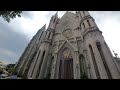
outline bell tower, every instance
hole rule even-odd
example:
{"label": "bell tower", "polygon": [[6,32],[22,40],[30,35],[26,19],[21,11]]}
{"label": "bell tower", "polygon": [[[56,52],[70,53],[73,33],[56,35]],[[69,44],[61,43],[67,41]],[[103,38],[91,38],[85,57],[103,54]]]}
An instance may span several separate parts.
{"label": "bell tower", "polygon": [[76,11],[77,16],[78,14],[79,20],[79,24],[82,30],[82,32],[85,32],[90,30],[94,28],[92,27],[97,28],[99,27],[96,25],[94,18],[93,20],[93,16],[92,18],[90,14],[88,11]]}
{"label": "bell tower", "polygon": [[79,24],[82,30],[83,37],[85,44],[86,49],[87,47],[87,52],[88,58],[90,62],[90,69],[92,78],[99,79],[116,79],[120,78],[120,71],[117,65],[115,59],[114,61],[113,55],[112,55],[110,50],[105,41],[101,31],[99,29],[95,22],[95,20],[91,16],[88,11],[76,11],[76,13],[79,17]]}
{"label": "bell tower", "polygon": [[36,57],[34,61],[37,63],[35,64],[36,63],[32,64],[35,65],[29,70],[34,69],[32,73],[34,74],[31,74],[30,78],[34,78],[32,79],[37,78],[42,79],[47,77],[47,70],[48,64],[51,60],[50,61],[51,56],[50,53],[52,41],[53,36],[55,27],[56,27],[57,22],[58,18],[57,12],[54,16],[52,16],[48,27],[46,31],[44,33],[42,38],[43,38],[39,47],[39,49],[37,53]]}

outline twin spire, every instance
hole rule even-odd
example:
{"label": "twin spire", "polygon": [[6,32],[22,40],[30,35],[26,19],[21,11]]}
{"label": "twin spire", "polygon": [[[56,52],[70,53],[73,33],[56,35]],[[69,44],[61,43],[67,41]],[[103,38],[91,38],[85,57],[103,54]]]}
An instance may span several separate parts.
{"label": "twin spire", "polygon": [[55,15],[54,16],[54,17],[58,17],[58,10]]}
{"label": "twin spire", "polygon": [[58,16],[58,10],[55,15],[56,16]]}

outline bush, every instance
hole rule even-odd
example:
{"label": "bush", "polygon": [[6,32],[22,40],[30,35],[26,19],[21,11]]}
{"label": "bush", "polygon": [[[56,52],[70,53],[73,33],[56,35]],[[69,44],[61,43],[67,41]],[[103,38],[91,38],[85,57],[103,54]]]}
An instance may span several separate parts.
{"label": "bush", "polygon": [[0,67],[0,74],[4,73],[3,72],[3,71]]}

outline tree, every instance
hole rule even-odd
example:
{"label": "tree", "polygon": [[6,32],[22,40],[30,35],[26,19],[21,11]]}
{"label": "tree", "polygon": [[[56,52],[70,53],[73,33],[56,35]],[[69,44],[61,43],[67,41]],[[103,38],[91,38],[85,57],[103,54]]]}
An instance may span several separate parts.
{"label": "tree", "polygon": [[9,23],[11,19],[13,19],[17,17],[15,16],[21,17],[21,15],[19,15],[23,12],[21,11],[0,11],[0,17],[5,18],[3,19]]}
{"label": "tree", "polygon": [[8,64],[6,67],[6,71],[8,71],[9,75],[13,73],[14,73],[14,68],[15,64]]}
{"label": "tree", "polygon": [[4,69],[0,68],[0,74],[4,71],[2,70]]}

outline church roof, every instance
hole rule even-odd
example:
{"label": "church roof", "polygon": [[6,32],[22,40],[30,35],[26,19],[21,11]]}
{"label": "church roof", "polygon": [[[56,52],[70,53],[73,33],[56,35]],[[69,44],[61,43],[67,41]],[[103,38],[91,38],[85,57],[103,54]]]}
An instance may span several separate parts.
{"label": "church roof", "polygon": [[74,20],[73,18],[74,18],[76,14],[75,14],[71,12],[67,11],[60,19],[59,24],[61,23],[67,18]]}
{"label": "church roof", "polygon": [[75,14],[69,11],[65,11],[67,12],[59,19],[65,18],[63,17],[70,15],[75,16]]}

